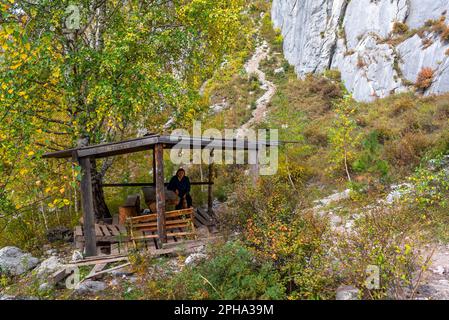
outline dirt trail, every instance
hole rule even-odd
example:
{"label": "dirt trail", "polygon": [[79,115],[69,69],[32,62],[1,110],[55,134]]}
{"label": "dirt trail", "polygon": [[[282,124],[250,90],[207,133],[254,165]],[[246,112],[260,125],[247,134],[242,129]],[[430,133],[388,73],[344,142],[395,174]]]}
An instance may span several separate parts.
{"label": "dirt trail", "polygon": [[261,87],[265,92],[256,102],[256,107],[252,114],[252,118],[240,127],[237,131],[237,136],[243,136],[247,129],[248,129],[255,124],[259,123],[265,118],[267,111],[267,107],[270,102],[276,91],[276,85],[266,79],[266,74],[259,69],[261,61],[267,58],[270,51],[270,47],[266,41],[263,41],[263,43],[257,47],[255,53],[248,62],[244,66],[246,71],[248,75],[255,74],[257,77],[261,85]]}

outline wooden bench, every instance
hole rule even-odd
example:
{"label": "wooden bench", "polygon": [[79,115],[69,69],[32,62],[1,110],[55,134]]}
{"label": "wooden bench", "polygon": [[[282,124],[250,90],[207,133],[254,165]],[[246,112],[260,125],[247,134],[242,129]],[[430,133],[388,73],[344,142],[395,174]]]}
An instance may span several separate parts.
{"label": "wooden bench", "polygon": [[[167,233],[167,237],[192,237],[196,239],[196,232],[194,224],[194,208],[189,208],[186,209],[165,212],[165,228]],[[135,247],[137,246],[136,241],[143,241],[151,239],[158,239],[159,237],[157,233],[157,214],[150,214],[142,216],[127,218],[128,235],[130,235],[130,239],[133,243]]]}

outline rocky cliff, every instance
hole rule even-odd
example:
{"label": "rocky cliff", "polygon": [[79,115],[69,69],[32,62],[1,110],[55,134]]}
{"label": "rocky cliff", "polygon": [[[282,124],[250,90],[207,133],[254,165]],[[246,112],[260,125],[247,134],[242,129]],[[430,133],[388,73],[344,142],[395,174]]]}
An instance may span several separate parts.
{"label": "rocky cliff", "polygon": [[319,73],[329,69],[337,69],[341,71],[342,79],[357,100],[368,101],[409,90],[415,90],[415,84],[422,69],[431,70],[431,82],[422,89],[425,95],[449,92],[449,0],[273,0],[272,9],[272,18],[275,27],[280,29],[284,38],[284,55],[293,66],[300,77],[308,73]]}

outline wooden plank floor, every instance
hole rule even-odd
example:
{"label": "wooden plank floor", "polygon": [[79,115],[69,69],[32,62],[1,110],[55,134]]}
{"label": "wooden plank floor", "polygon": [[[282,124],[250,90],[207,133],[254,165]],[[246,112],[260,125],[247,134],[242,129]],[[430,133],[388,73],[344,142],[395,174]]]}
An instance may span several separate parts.
{"label": "wooden plank floor", "polygon": [[[114,224],[95,224],[95,229],[97,240],[97,242],[104,246],[111,246],[111,253],[119,251],[122,252],[128,249],[128,240],[127,230],[124,225]],[[199,238],[210,235],[211,227],[215,226],[215,220],[207,214],[206,210],[195,209],[195,214],[194,225],[201,234]],[[155,250],[159,250],[156,231],[145,231],[142,236],[154,236],[154,238],[150,238],[142,242],[142,244],[146,249],[151,251]],[[183,228],[177,228],[171,232],[179,234],[177,236],[167,236],[167,245],[175,245],[180,242],[191,241],[191,239],[182,236]],[[74,237],[76,248],[83,249],[85,240],[84,239],[84,231],[82,226],[76,226],[74,232]]]}

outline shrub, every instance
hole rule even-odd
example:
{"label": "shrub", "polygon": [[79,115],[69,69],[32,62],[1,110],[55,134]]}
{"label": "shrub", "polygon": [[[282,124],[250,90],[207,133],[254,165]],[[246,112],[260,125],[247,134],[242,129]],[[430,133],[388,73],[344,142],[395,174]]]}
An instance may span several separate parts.
{"label": "shrub", "polygon": [[382,177],[387,176],[389,169],[388,162],[381,159],[381,146],[379,142],[379,133],[373,130],[362,142],[363,151],[357,154],[357,159],[353,162],[352,166],[355,171],[362,172],[368,172],[378,174]]}
{"label": "shrub", "polygon": [[282,216],[277,216],[275,210],[263,213],[249,220],[244,237],[248,243],[258,254],[262,260],[272,261],[281,275],[283,283],[286,287],[289,299],[324,299],[333,298],[335,286],[331,260],[327,254],[331,243],[327,238],[327,224],[325,220],[315,216],[313,212],[292,212],[289,218]]}
{"label": "shrub", "polygon": [[279,275],[269,262],[264,262],[256,261],[254,256],[241,242],[229,242],[227,244],[213,248],[213,257],[207,260],[195,267],[187,267],[178,273],[165,284],[161,284],[164,289],[162,290],[168,299],[224,299],[228,300],[243,299],[285,299],[285,289],[280,282]]}
{"label": "shrub", "polygon": [[341,80],[341,72],[337,69],[329,69],[324,72],[324,76],[329,79],[335,81],[340,82]]}
{"label": "shrub", "polygon": [[433,25],[431,26],[431,30],[436,33],[440,35],[446,31],[447,29],[447,27],[445,23],[445,17],[443,16],[438,20],[433,21]]}
{"label": "shrub", "polygon": [[404,112],[411,110],[415,105],[415,101],[412,97],[408,96],[403,96],[405,97],[402,97],[396,101],[394,101],[392,109],[393,111],[391,115],[395,117],[399,115]]}
{"label": "shrub", "polygon": [[444,41],[448,42],[449,40],[449,27],[445,27],[447,28],[441,33],[441,39]]}
{"label": "shrub", "polygon": [[385,151],[388,158],[397,165],[405,167],[411,167],[419,162],[420,156],[422,156],[425,150],[430,146],[429,139],[426,135],[422,133],[418,133],[408,132],[401,138],[397,140],[387,142],[385,146]]}
{"label": "shrub", "polygon": [[[235,226],[239,225],[243,240],[255,253],[259,260],[272,262],[281,277],[281,282],[286,288],[289,299],[306,299],[333,298],[335,285],[331,270],[331,264],[326,254],[330,243],[326,241],[326,235],[328,231],[327,220],[316,216],[311,212],[301,212],[299,207],[303,200],[303,195],[298,186],[293,187],[280,169],[281,176],[276,178],[272,177],[261,178],[255,187],[249,183],[241,183],[236,186],[235,195],[230,204],[232,208],[230,215],[240,218],[228,221]],[[303,178],[304,170],[291,167],[290,172],[293,181]]]}
{"label": "shrub", "polygon": [[323,98],[330,99],[334,99],[341,98],[342,94],[340,86],[332,81],[328,79],[321,77],[317,77],[311,74],[309,74],[306,79],[308,83],[308,89],[310,93],[315,94],[322,94]]}
{"label": "shrub", "polygon": [[415,86],[419,89],[424,90],[428,89],[432,84],[433,82],[435,72],[432,68],[428,67],[425,67],[419,72]]}
{"label": "shrub", "polygon": [[[362,297],[366,299],[379,299],[392,298],[397,299],[412,298],[420,282],[421,276],[425,270],[426,264],[425,258],[418,250],[426,243],[427,235],[422,232],[423,218],[415,213],[399,208],[393,210],[385,207],[377,207],[364,211],[363,217],[355,221],[351,232],[338,239],[335,254],[339,261],[340,275],[345,282],[357,286],[362,292]],[[367,288],[366,284],[369,274],[369,270],[372,266],[379,269],[379,287],[374,289]]]}
{"label": "shrub", "polygon": [[398,34],[404,34],[408,32],[409,28],[406,24],[398,21],[394,23],[393,28],[393,33]]}
{"label": "shrub", "polygon": [[418,168],[410,180],[414,186],[413,191],[408,199],[417,204],[422,208],[435,205],[436,206],[447,207],[448,203],[449,189],[449,172],[446,168],[449,161],[449,157],[441,155],[439,155]]}

